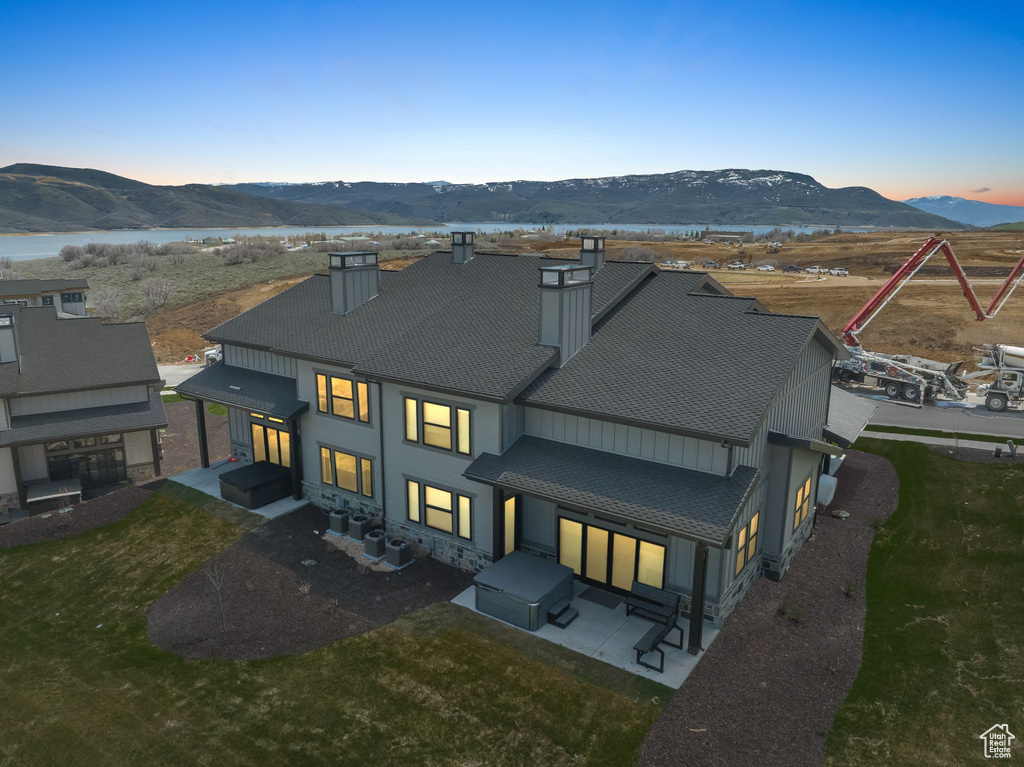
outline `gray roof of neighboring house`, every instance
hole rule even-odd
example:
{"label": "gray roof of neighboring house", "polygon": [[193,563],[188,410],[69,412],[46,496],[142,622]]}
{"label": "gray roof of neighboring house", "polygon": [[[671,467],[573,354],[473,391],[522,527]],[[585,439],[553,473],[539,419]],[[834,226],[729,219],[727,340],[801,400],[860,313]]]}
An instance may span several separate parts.
{"label": "gray roof of neighboring house", "polygon": [[524,435],[500,456],[487,453],[480,455],[463,473],[467,478],[586,510],[640,523],[721,547],[727,541],[737,517],[759,477],[758,469],[738,466],[731,477],[725,477]]}
{"label": "gray roof of neighboring house", "polygon": [[827,423],[824,430],[826,438],[843,447],[850,447],[856,440],[878,408],[878,404],[868,399],[854,395],[836,386],[832,386],[831,391]]}
{"label": "gray roof of neighboring house", "polygon": [[88,288],[88,281],[84,279],[20,279],[16,280],[0,280],[0,299],[15,296],[34,296],[44,292],[71,291],[80,291]]}
{"label": "gray roof of neighboring house", "polygon": [[158,382],[160,378],[145,323],[103,324],[99,318],[58,319],[55,307],[3,306],[0,314],[12,314],[19,361],[0,362],[0,396],[15,396]]}
{"label": "gray roof of neighboring house", "polygon": [[[210,341],[248,345],[352,367],[363,374],[498,400],[507,399],[551,363],[557,351],[538,345],[539,267],[571,262],[557,260],[478,253],[468,264],[452,264],[450,253],[434,253],[401,271],[381,271],[379,296],[345,316],[331,313],[329,276],[315,276],[210,331],[206,336]],[[593,314],[599,317],[652,270],[651,264],[610,262],[593,277]]]}
{"label": "gray roof of neighboring house", "polygon": [[701,272],[662,272],[650,277],[599,324],[589,342],[561,368],[548,370],[523,391],[517,402],[565,411],[591,414],[641,425],[748,444],[804,348],[815,335],[839,346],[817,318],[762,312],[754,299],[694,292],[707,277]]}
{"label": "gray roof of neighboring house", "polygon": [[160,394],[154,391],[146,401],[105,406],[17,416],[12,417],[10,429],[0,431],[0,446],[11,446],[51,441],[98,434],[127,432],[145,429],[167,427],[167,420]]}
{"label": "gray roof of neighboring house", "polygon": [[298,399],[296,381],[291,378],[227,365],[221,361],[205,368],[175,388],[179,393],[218,402],[284,419],[291,418],[308,409],[308,403]]}

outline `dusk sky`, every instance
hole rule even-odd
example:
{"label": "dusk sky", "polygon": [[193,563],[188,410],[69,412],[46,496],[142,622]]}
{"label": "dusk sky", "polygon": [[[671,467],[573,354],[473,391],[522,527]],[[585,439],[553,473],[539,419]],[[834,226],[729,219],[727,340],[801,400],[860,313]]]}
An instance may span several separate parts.
{"label": "dusk sky", "polygon": [[753,3],[585,2],[433,3],[55,3],[6,1],[2,8],[0,163],[29,162],[98,168],[152,183],[350,180],[479,182],[512,179],[553,179],[720,168],[780,169],[808,173],[829,187],[865,185],[895,199],[928,194],[949,194],[993,202],[1024,205],[1024,4],[955,2]]}

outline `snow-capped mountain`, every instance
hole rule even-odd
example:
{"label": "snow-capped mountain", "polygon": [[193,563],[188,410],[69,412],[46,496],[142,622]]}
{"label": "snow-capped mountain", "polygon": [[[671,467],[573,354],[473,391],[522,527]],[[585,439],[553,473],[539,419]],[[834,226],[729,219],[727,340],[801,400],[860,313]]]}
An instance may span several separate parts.
{"label": "snow-capped mountain", "polygon": [[945,195],[932,195],[908,199],[903,202],[920,210],[975,226],[987,227],[1005,223],[1024,221],[1024,206],[1003,205]]}

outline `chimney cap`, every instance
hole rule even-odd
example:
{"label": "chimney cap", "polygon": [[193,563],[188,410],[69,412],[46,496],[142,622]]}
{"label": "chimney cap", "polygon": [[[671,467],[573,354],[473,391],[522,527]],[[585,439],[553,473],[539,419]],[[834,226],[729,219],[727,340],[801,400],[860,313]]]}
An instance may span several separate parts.
{"label": "chimney cap", "polygon": [[586,235],[581,238],[581,251],[591,252],[604,251],[605,249],[605,237],[601,236],[592,236]]}
{"label": "chimney cap", "polygon": [[452,231],[452,241],[454,245],[474,244],[475,232],[471,231],[460,231],[456,232]]}
{"label": "chimney cap", "polygon": [[572,264],[564,264],[562,265],[543,266],[539,267],[541,275],[540,288],[562,288],[590,284],[592,276],[592,267]]}
{"label": "chimney cap", "polygon": [[378,262],[378,253],[373,251],[365,252],[337,252],[329,254],[330,266],[331,269],[342,269],[377,266]]}

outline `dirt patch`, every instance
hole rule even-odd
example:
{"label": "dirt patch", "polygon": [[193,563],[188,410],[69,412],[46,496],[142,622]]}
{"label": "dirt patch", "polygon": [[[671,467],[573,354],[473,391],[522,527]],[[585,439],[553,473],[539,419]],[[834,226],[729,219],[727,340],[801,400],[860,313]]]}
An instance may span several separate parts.
{"label": "dirt patch", "polygon": [[[196,416],[194,402],[188,401],[164,403],[169,424],[162,438],[163,451],[164,457],[161,463],[162,476],[172,476],[199,466],[200,462]],[[228,418],[207,413],[205,419],[207,432],[209,455],[211,462],[224,459],[230,455]]]}
{"label": "dirt patch", "polygon": [[867,557],[878,520],[888,517],[896,507],[899,479],[888,460],[856,451],[847,451],[847,459],[837,476],[839,482],[831,510],[846,510],[851,516],[844,522],[820,513],[814,537],[807,542],[780,583],[762,578],[755,582],[689,678],[674,696],[649,734],[641,751],[640,765],[686,764],[690,767],[783,764],[792,767],[820,765],[830,726],[860,668],[865,608],[864,593]]}
{"label": "dirt patch", "polygon": [[175,308],[152,317],[146,321],[156,358],[159,363],[181,362],[188,354],[198,354],[209,345],[202,337],[203,333],[274,296],[288,288],[307,279],[309,274],[272,280],[233,291]]}
{"label": "dirt patch", "polygon": [[118,521],[140,505],[152,495],[152,491],[133,486],[128,486],[73,506],[64,513],[53,511],[25,518],[0,527],[0,549],[68,537]]}
{"label": "dirt patch", "polygon": [[[148,636],[154,644],[190,659],[213,657],[244,660],[302,653],[355,634],[363,633],[437,601],[449,600],[472,583],[471,574],[427,558],[401,571],[372,572],[357,560],[321,539],[329,520],[322,510],[309,506],[268,522],[239,539],[161,597],[148,610]],[[222,583],[219,593],[213,582],[220,579]]]}

